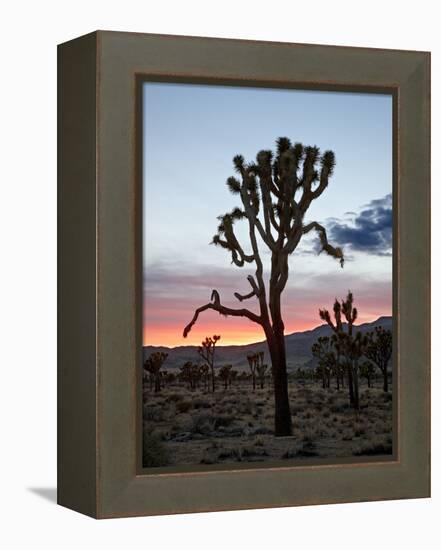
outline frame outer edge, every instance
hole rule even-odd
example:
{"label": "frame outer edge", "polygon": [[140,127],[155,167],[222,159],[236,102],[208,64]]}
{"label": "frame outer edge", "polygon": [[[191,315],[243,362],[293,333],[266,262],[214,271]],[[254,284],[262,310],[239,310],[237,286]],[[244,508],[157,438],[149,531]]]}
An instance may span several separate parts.
{"label": "frame outer edge", "polygon": [[[286,48],[293,48],[292,54],[297,61],[319,55],[320,62],[299,71],[301,82],[319,81],[319,72],[322,64],[329,75],[336,66],[340,75],[350,74],[360,86],[408,86],[408,78],[415,77],[418,81],[413,99],[425,103],[413,108],[408,118],[419,115],[417,131],[422,141],[408,167],[426,161],[429,131],[426,109],[431,107],[426,102],[430,76],[425,69],[417,75],[412,74],[430,59],[426,53],[376,50],[338,47],[332,53],[338,58],[329,65],[330,48],[312,45],[272,44],[218,40],[220,52],[216,61],[225,64],[217,75],[207,54],[198,52],[205,39],[105,32],[100,34],[103,44],[99,56],[102,79],[97,107],[100,111],[98,133],[100,137],[97,173],[101,180],[98,186],[99,210],[98,280],[99,286],[99,366],[98,406],[99,416],[98,471],[100,475],[98,514],[100,518],[280,506],[426,497],[430,481],[428,414],[427,402],[420,402],[430,384],[428,344],[429,315],[428,270],[426,265],[430,258],[428,235],[429,228],[424,222],[416,228],[413,244],[403,252],[415,251],[415,242],[422,238],[421,256],[424,266],[401,274],[409,287],[410,278],[424,294],[416,313],[424,339],[412,334],[407,323],[404,336],[415,349],[413,355],[423,354],[419,366],[422,377],[417,385],[415,408],[424,426],[422,438],[415,433],[413,421],[407,444],[406,461],[394,464],[344,468],[344,474],[336,464],[333,476],[332,467],[323,478],[329,485],[331,476],[339,485],[338,492],[330,485],[324,495],[322,485],[310,491],[309,484],[318,482],[322,475],[321,468],[307,467],[297,493],[286,494],[283,485],[279,488],[283,495],[265,496],[265,504],[257,497],[256,486],[245,479],[255,479],[259,488],[277,493],[276,478],[270,471],[243,472],[239,477],[227,470],[200,477],[189,474],[167,479],[167,476],[135,476],[132,428],[126,424],[132,419],[132,381],[135,365],[125,363],[137,355],[128,323],[133,321],[133,288],[124,288],[125,282],[130,286],[133,276],[130,229],[133,225],[130,208],[132,195],[132,163],[127,152],[133,147],[127,143],[134,115],[130,110],[132,98],[126,96],[130,85],[128,77],[133,73],[163,70],[176,74],[177,64],[183,75],[209,77],[236,79],[241,67],[225,59],[233,46],[245,59],[257,59],[252,50],[263,47],[268,58],[247,68],[247,78],[262,80],[260,75],[269,62],[269,50],[276,56],[275,49],[284,54],[285,64],[291,56]],[[428,166],[424,166],[421,175],[421,200],[426,204],[430,199]],[[402,157],[408,154],[412,141],[404,136],[399,150]],[[415,191],[410,177],[404,177],[408,202],[410,193]],[[237,495],[229,485],[234,479],[245,492]],[[406,362],[406,381],[415,380],[415,375]],[[279,65],[265,70],[277,77]],[[371,64],[369,76],[362,75],[365,64]],[[408,451],[415,442],[421,447],[410,455]],[[197,495],[189,494],[189,485],[190,481]],[[412,388],[407,388],[406,407]],[[179,44],[185,45],[184,52],[178,49]],[[288,77],[295,80],[295,70]],[[381,75],[382,83],[375,77]]]}
{"label": "frame outer edge", "polygon": [[96,390],[97,384],[96,367],[96,184],[96,67],[97,35],[93,33],[58,46],[58,266],[58,331],[57,404],[58,419],[57,466],[57,502],[61,505],[92,517],[97,517],[97,489]]}

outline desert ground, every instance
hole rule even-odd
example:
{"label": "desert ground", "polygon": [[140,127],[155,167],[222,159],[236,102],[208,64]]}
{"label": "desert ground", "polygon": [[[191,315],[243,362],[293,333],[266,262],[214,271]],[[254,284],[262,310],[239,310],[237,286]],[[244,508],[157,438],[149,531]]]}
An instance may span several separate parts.
{"label": "desert ground", "polygon": [[332,383],[330,388],[323,389],[319,380],[300,380],[290,378],[289,391],[294,434],[290,437],[276,438],[273,434],[274,411],[272,386],[269,380],[263,388],[253,390],[249,380],[235,380],[226,390],[218,380],[215,393],[209,393],[203,386],[192,390],[180,381],[176,381],[161,388],[161,392],[155,392],[145,383],[143,393],[143,466],[150,467],[208,464],[226,464],[244,462],[302,461],[314,458],[328,459],[392,454],[392,392],[383,392],[380,378],[375,379],[371,388],[363,381],[360,387],[360,411],[356,412],[349,406],[347,388],[337,390]]}

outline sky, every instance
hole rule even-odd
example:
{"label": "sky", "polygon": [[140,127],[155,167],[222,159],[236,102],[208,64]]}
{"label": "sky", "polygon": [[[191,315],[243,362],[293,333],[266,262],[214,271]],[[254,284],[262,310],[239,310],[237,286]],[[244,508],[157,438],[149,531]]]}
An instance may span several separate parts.
{"label": "sky", "polygon": [[[209,301],[212,289],[218,290],[225,306],[239,307],[233,292],[248,293],[250,288],[245,276],[255,273],[252,263],[242,268],[233,265],[227,251],[209,244],[218,226],[217,217],[240,205],[240,199],[229,192],[225,180],[234,173],[232,159],[237,154],[242,154],[246,161],[253,161],[258,151],[265,149],[275,150],[275,140],[281,136],[289,137],[291,141],[333,150],[336,157],[336,167],[327,189],[311,206],[304,221],[318,221],[326,227],[330,244],[343,246],[346,260],[343,270],[336,260],[324,254],[317,255],[317,237],[307,235],[290,258],[290,275],[282,300],[285,334],[309,329],[321,324],[318,308],[331,308],[335,298],[343,298],[349,289],[353,292],[359,312],[359,322],[367,322],[392,313],[392,99],[391,95],[162,83],[144,83],[143,94],[143,216],[144,345],[178,346],[199,344],[207,335],[220,334],[222,345],[250,343],[264,339],[261,327],[244,318],[225,318],[210,310],[203,313],[186,339],[182,337],[183,328],[191,319],[195,309]],[[239,241],[249,250],[246,219],[235,227]],[[248,309],[258,312],[257,300],[246,301]],[[269,254],[263,255],[264,266],[268,268]]]}

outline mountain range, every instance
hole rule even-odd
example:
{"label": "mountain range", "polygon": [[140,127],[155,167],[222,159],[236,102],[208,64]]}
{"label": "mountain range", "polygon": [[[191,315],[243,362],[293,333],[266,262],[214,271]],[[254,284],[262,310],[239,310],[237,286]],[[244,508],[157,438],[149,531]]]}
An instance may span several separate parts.
{"label": "mountain range", "polygon": [[[306,367],[314,365],[311,348],[320,336],[329,336],[333,333],[328,325],[324,324],[303,332],[295,332],[285,336],[288,370],[292,370],[298,367]],[[232,364],[236,369],[248,368],[247,354],[265,351],[265,361],[269,362],[269,355],[266,341],[251,343],[253,344],[218,346],[216,348],[215,364],[219,366],[223,364]],[[144,346],[143,351],[144,360],[153,352],[166,352],[168,356],[164,364],[164,369],[172,369],[181,367],[187,361],[199,362],[200,358],[198,352],[198,346],[180,346],[172,348],[157,346]],[[377,326],[381,326],[386,329],[392,330],[392,316],[383,316],[374,321],[353,327],[363,333],[371,331]]]}

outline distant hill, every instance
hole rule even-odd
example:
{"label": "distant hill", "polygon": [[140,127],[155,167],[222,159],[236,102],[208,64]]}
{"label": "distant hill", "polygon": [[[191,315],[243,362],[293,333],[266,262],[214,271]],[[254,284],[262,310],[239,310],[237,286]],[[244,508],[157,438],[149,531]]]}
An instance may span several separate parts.
{"label": "distant hill", "polygon": [[[296,332],[285,336],[288,369],[291,370],[300,366],[304,367],[313,366],[313,357],[311,351],[312,346],[319,336],[331,336],[331,328],[325,324],[310,330],[302,332]],[[216,346],[216,365],[231,364],[236,368],[248,368],[246,357],[248,354],[261,351],[265,351],[265,360],[269,362],[269,354],[266,341],[243,345]],[[199,358],[196,346],[181,346],[173,348],[152,346],[145,346],[143,350],[144,358],[148,357],[152,352],[161,351],[168,353],[168,357],[164,365],[165,369],[179,368],[187,361],[197,362]],[[363,333],[373,330],[377,325],[392,330],[392,316],[383,316],[372,322],[359,325],[355,328]]]}

